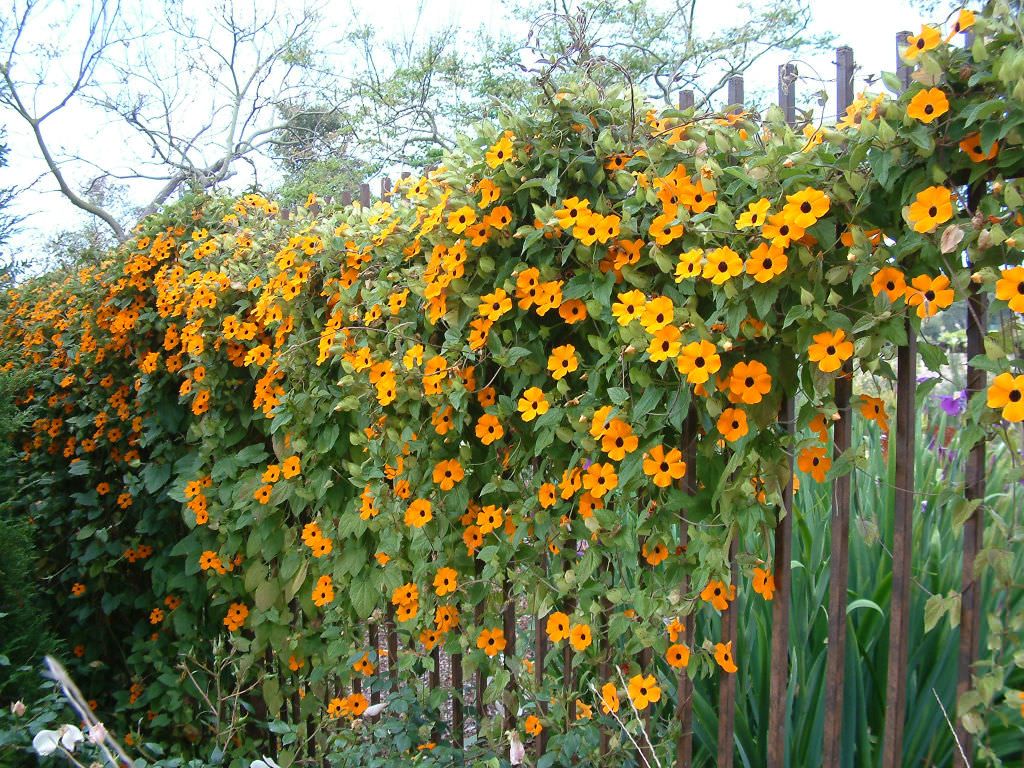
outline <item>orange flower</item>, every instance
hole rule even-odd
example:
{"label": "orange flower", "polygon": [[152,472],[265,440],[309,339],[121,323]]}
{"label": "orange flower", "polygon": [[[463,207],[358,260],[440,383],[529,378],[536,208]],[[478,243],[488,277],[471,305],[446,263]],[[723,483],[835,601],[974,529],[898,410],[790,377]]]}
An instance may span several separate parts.
{"label": "orange flower", "polygon": [[767,222],[762,227],[762,236],[776,246],[783,249],[788,247],[793,241],[800,240],[805,234],[803,229],[787,218],[783,211],[768,217]]}
{"label": "orange flower", "polygon": [[877,297],[884,292],[890,301],[894,302],[905,295],[907,286],[903,272],[893,267],[884,267],[873,275],[871,287],[873,295]]}
{"label": "orange flower", "polygon": [[632,290],[627,292],[619,294],[616,301],[612,306],[612,313],[619,325],[624,326],[628,325],[634,320],[640,317],[644,310],[646,303],[646,298],[642,292],[638,290]]}
{"label": "orange flower", "polygon": [[497,417],[491,414],[483,414],[477,422],[475,429],[475,433],[484,445],[489,445],[493,443],[504,435],[504,430]]}
{"label": "orange flower", "polygon": [[759,283],[765,283],[785,272],[788,266],[788,259],[785,253],[777,246],[762,242],[750,255],[745,265],[746,272]]}
{"label": "orange flower", "polygon": [[552,483],[543,483],[538,491],[538,498],[541,508],[547,509],[553,506],[556,502],[556,486]]}
{"label": "orange flower", "polygon": [[283,461],[281,468],[282,476],[286,479],[290,479],[300,474],[301,470],[301,464],[299,456],[291,456]]}
{"label": "orange flower", "polygon": [[805,230],[812,226],[830,210],[830,198],[823,192],[810,187],[806,187],[795,194],[786,196],[787,203],[782,210],[783,217],[796,227]]}
{"label": "orange flower", "polygon": [[232,603],[229,608],[228,612],[222,623],[232,632],[241,628],[244,624],[249,613],[248,607],[242,603]]}
{"label": "orange flower", "polygon": [[659,702],[661,695],[661,691],[654,676],[639,674],[629,679],[628,694],[637,711],[643,711],[652,703]]}
{"label": "orange flower", "polygon": [[557,381],[563,378],[569,373],[578,369],[578,360],[575,353],[576,351],[574,345],[568,344],[554,348],[552,353],[549,357],[547,367],[552,373],[552,378]]}
{"label": "orange flower", "polygon": [[987,153],[981,145],[980,133],[975,132],[970,134],[959,142],[959,148],[968,155],[972,162],[979,163],[995,159],[998,155],[999,151],[999,142],[994,140]]}
{"label": "orange flower", "polygon": [[660,362],[675,357],[679,354],[681,346],[681,332],[676,326],[668,325],[657,330],[654,334],[649,345],[647,352],[652,362]]}
{"label": "orange flower", "polygon": [[910,102],[907,109],[907,116],[927,124],[949,111],[949,102],[944,92],[938,88],[931,88],[919,91]]}
{"label": "orange flower", "polygon": [[476,524],[481,534],[485,534],[498,530],[502,525],[504,521],[504,513],[503,509],[495,505],[486,505],[479,512],[476,519]]}
{"label": "orange flower", "polygon": [[578,652],[582,652],[592,644],[592,635],[590,626],[584,623],[575,625],[572,627],[570,635],[570,643],[574,650]]}
{"label": "orange flower", "polygon": [[952,218],[953,214],[952,202],[953,194],[948,188],[941,186],[930,186],[916,195],[915,200],[909,207],[907,217],[916,232],[921,233],[933,232],[938,226]]}
{"label": "orange flower", "polygon": [[683,668],[688,666],[690,655],[690,650],[685,644],[675,643],[668,647],[665,657],[669,664],[674,668]]}
{"label": "orange flower", "polygon": [[617,690],[614,683],[608,682],[603,685],[600,693],[601,709],[604,714],[617,713],[620,707],[620,703]]}
{"label": "orange flower", "polygon": [[539,736],[543,729],[543,725],[536,715],[531,714],[526,718],[524,726],[526,733],[532,736]]}
{"label": "orange flower", "polygon": [[854,346],[852,342],[846,339],[845,331],[840,329],[833,332],[826,331],[813,336],[813,342],[809,347],[808,352],[809,358],[812,362],[816,362],[822,372],[829,373],[839,370],[844,362],[853,356]]}
{"label": "orange flower", "polygon": [[644,455],[643,464],[643,470],[646,475],[652,478],[653,483],[660,488],[667,488],[675,481],[684,477],[687,469],[686,464],[682,459],[682,454],[679,449],[673,448],[666,452],[664,445],[657,445]]}
{"label": "orange flower", "polygon": [[732,641],[728,643],[717,643],[715,646],[715,659],[719,666],[726,672],[731,674],[735,673],[738,669],[733,657],[732,650]]}
{"label": "orange flower", "polygon": [[757,404],[771,390],[772,378],[765,365],[756,360],[749,362],[739,362],[732,370],[729,381],[729,390],[745,404]]}
{"label": "orange flower", "polygon": [[518,403],[518,410],[521,414],[524,422],[528,422],[545,413],[549,410],[549,404],[543,391],[537,387],[529,387],[523,394]]}
{"label": "orange flower", "polygon": [[755,592],[763,597],[766,601],[770,601],[774,598],[775,584],[774,577],[771,571],[755,567],[753,571],[753,588]]}
{"label": "orange flower", "polygon": [[433,472],[433,482],[439,486],[442,491],[449,491],[464,478],[464,471],[457,459],[439,461],[435,466]]}
{"label": "orange flower", "polygon": [[575,324],[581,322],[586,319],[588,315],[586,306],[581,300],[575,299],[570,299],[562,303],[559,308],[559,316],[569,324]]}
{"label": "orange flower", "polygon": [[484,650],[485,654],[490,657],[493,657],[506,648],[506,641],[500,628],[483,629],[477,639],[477,647]]}
{"label": "orange flower", "polygon": [[267,504],[270,500],[273,489],[272,485],[267,484],[257,488],[253,495],[254,499],[258,501],[261,504]]}
{"label": "orange flower", "polygon": [[649,547],[648,542],[644,542],[641,547],[641,554],[646,562],[652,566],[656,566],[668,558],[668,549],[664,544],[659,542]]}
{"label": "orange flower", "polygon": [[1024,421],[1024,374],[1015,376],[1007,371],[995,377],[987,392],[987,404],[989,408],[1002,409],[1002,418],[1012,422],[1019,422]]}
{"label": "orange flower", "polygon": [[914,61],[923,53],[935,49],[941,43],[941,33],[939,29],[933,26],[923,25],[921,31],[918,35],[909,35],[907,38],[908,47],[902,51],[903,57],[909,61]]}
{"label": "orange flower", "polygon": [[749,204],[747,208],[736,220],[736,229],[741,230],[754,227],[758,227],[764,224],[770,205],[770,201],[766,198],[762,198]]}
{"label": "orange flower", "polygon": [[512,309],[512,301],[504,289],[497,288],[491,293],[480,296],[480,303],[478,306],[478,312],[481,317],[491,321],[496,321]]}
{"label": "orange flower", "polygon": [[588,467],[582,478],[583,488],[596,498],[601,498],[607,492],[617,487],[618,479],[612,464],[595,462]]}
{"label": "orange flower", "polygon": [[466,228],[474,223],[477,218],[476,213],[470,206],[464,206],[449,214],[447,222],[448,229],[457,234],[464,232]]}
{"label": "orange flower", "polygon": [[406,525],[415,528],[421,528],[432,519],[432,509],[431,504],[428,500],[422,499],[416,499],[410,504],[405,513],[404,520]]}
{"label": "orange flower", "polygon": [[601,449],[612,461],[620,461],[628,454],[636,450],[639,442],[630,425],[619,419],[612,419],[601,438]]}
{"label": "orange flower", "polygon": [[312,597],[313,602],[317,607],[321,607],[333,601],[334,597],[332,578],[328,575],[324,575],[319,578],[313,590]]}
{"label": "orange flower", "polygon": [[443,596],[452,593],[457,589],[458,581],[458,574],[453,568],[447,567],[443,567],[437,570],[433,583],[437,596]]}
{"label": "orange flower", "polygon": [[997,281],[995,293],[997,299],[1007,302],[1009,309],[1018,313],[1024,313],[1024,267],[1017,266],[1000,270],[1000,277]]}
{"label": "orange flower", "polygon": [[721,285],[740,274],[743,270],[743,263],[738,253],[727,247],[721,247],[708,252],[702,274],[705,279],[709,279],[714,285]]}
{"label": "orange flower", "polygon": [[503,135],[488,151],[485,155],[485,161],[490,168],[495,169],[512,159],[513,154],[512,133],[507,130]]}
{"label": "orange flower", "polygon": [[692,384],[702,384],[708,381],[709,377],[720,369],[721,361],[715,345],[705,340],[689,343],[681,348],[677,363],[678,370],[687,377],[687,381]]}
{"label": "orange flower", "polygon": [[711,604],[718,612],[727,610],[729,601],[733,599],[735,592],[734,587],[727,588],[723,582],[716,580],[711,580],[702,591],[700,595],[701,599]]}
{"label": "orange flower", "polygon": [[954,291],[950,286],[950,279],[943,274],[933,278],[927,275],[919,275],[913,279],[906,295],[906,301],[909,306],[917,306],[917,317],[924,318],[935,316],[941,309],[947,308],[954,302]]}
{"label": "orange flower", "polygon": [[880,399],[866,395],[861,395],[861,404],[860,411],[863,417],[876,422],[883,431],[887,431],[889,427],[887,414],[884,402]]}
{"label": "orange flower", "polygon": [[828,471],[831,467],[832,463],[831,459],[826,455],[826,450],[824,447],[816,446],[806,448],[799,454],[798,461],[798,466],[801,471],[808,473],[818,482],[824,482]]}
{"label": "orange flower", "polygon": [[736,408],[726,408],[720,415],[717,421],[717,427],[719,431],[728,442],[733,442],[745,436],[749,432],[747,418],[745,413],[742,409]]}
{"label": "orange flower", "polygon": [[549,615],[546,624],[546,634],[551,642],[556,643],[569,637],[570,635],[570,623],[569,618],[564,612],[554,612]]}
{"label": "orange flower", "polygon": [[644,328],[649,334],[653,334],[669,325],[674,319],[674,305],[669,297],[657,296],[646,302],[640,319]]}

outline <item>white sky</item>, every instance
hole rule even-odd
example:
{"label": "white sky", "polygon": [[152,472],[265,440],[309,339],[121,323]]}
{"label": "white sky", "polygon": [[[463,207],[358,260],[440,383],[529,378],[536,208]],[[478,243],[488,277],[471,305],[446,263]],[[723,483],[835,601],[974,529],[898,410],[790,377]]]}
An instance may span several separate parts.
{"label": "white sky", "polygon": [[[836,45],[851,45],[858,66],[854,92],[864,88],[864,76],[894,69],[896,32],[920,29],[921,17],[907,0],[810,0],[813,16],[811,32],[830,32],[836,35]],[[10,165],[0,171],[0,186],[30,187],[16,200],[15,211],[26,217],[22,230],[9,244],[7,249],[30,262],[42,257],[46,240],[53,232],[54,222],[61,222],[66,229],[86,219],[57,192],[54,180],[45,176],[45,169],[29,133],[16,116],[0,113],[0,125],[6,126],[10,151]],[[50,143],[85,155],[100,150],[102,154],[124,152],[110,127],[88,109],[77,109],[58,116],[45,126]],[[337,14],[339,23],[349,17],[349,6],[361,22],[374,25],[382,38],[397,37],[411,30],[416,18],[417,0],[350,0],[328,4],[328,13]],[[506,24],[509,16],[499,0],[426,0],[423,33],[454,21],[467,30]],[[765,55],[746,76],[747,97],[758,91],[775,94],[777,67],[788,58],[782,53]],[[830,53],[799,62],[800,74],[814,79],[815,71],[826,81],[823,86],[804,81],[797,86],[804,93],[824,87],[834,100],[835,57]],[[738,0],[710,0],[702,6],[715,14],[698,20],[699,24],[714,24],[717,18],[725,18],[733,25],[743,20]],[[87,169],[69,174],[72,179],[84,180],[90,178]],[[288,7],[291,0],[280,0],[279,5]],[[514,25],[506,30],[512,34],[518,30]],[[198,0],[192,4],[201,6],[206,0]]]}

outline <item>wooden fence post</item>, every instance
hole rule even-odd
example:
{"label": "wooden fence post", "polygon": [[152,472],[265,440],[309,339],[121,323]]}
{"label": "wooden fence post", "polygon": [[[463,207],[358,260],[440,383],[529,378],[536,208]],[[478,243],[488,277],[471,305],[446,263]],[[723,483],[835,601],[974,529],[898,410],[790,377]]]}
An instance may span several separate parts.
{"label": "wooden fence post", "polygon": [[[376,672],[379,673],[380,667],[379,638],[379,633],[377,625],[374,621],[368,624],[368,631],[370,644],[376,656]],[[375,687],[371,686],[370,699],[371,704],[375,704],[379,703],[380,693]]]}
{"label": "wooden fence post", "polygon": [[386,176],[381,179],[381,190],[380,199],[385,202],[390,201],[392,183],[389,177]]}
{"label": "wooden fence post", "polygon": [[882,760],[882,767],[896,767],[902,765],[902,752],[906,694],[906,668],[910,605],[910,578],[913,549],[912,534],[915,503],[915,475],[914,470],[916,433],[918,428],[915,398],[917,353],[916,337],[908,319],[906,328],[908,343],[898,349],[895,455],[895,514],[892,549],[892,580],[890,614],[889,651],[886,690],[886,705]]}
{"label": "wooden fence post", "polygon": [[[680,725],[680,734],[677,741],[676,756],[676,768],[690,768],[692,761],[692,706],[693,686],[685,667],[680,672],[677,687],[677,715]],[[691,404],[683,428],[683,456],[687,470],[681,482],[683,492],[691,496],[697,492],[697,465],[696,456],[698,421],[695,407]],[[685,551],[688,545],[688,522],[681,512],[679,546]],[[693,625],[693,618],[691,613],[683,618],[684,632],[684,642],[692,643]],[[680,584],[680,592],[684,595],[688,594],[690,589],[689,579],[685,575]]]}
{"label": "wooden fence post", "polygon": [[[789,724],[788,690],[789,676],[789,637],[791,582],[791,553],[793,510],[793,458],[791,453],[788,464],[787,482],[783,490],[782,504],[775,530],[773,562],[773,576],[775,584],[775,593],[772,605],[772,627],[768,724],[767,768],[784,768]],[[780,410],[787,435],[791,437],[795,434],[795,405],[792,397],[785,397]]]}
{"label": "wooden fence post", "polygon": [[[505,659],[516,654],[516,623],[514,598],[511,580],[506,573],[502,588],[503,604],[502,614],[503,622],[503,632],[506,642],[504,653]],[[509,694],[505,698],[504,730],[510,730],[515,727],[516,719],[516,713],[510,703],[515,693],[515,678],[511,675],[505,691]]]}
{"label": "wooden fence post", "polygon": [[[828,612],[828,648],[826,666],[825,712],[823,765],[839,766],[841,757],[845,678],[845,647],[847,628],[846,606],[847,602],[851,476],[848,472],[833,481],[832,499],[830,563],[831,567]],[[851,417],[852,369],[847,365],[841,369],[835,383],[835,400],[839,419],[833,427],[833,461],[837,461],[842,454],[849,449],[851,440]]]}
{"label": "wooden fence post", "polygon": [[352,194],[348,191],[344,191],[341,195],[341,202],[342,206],[347,207],[351,205],[353,198]]}
{"label": "wooden fence post", "polygon": [[[983,545],[984,521],[984,507],[980,504],[964,523],[961,598],[960,642],[958,660],[957,700],[972,687],[972,665],[977,657],[979,644],[982,594],[974,573],[975,558]],[[967,361],[984,354],[984,338],[987,328],[987,295],[972,281],[967,306]],[[969,501],[984,500],[986,488],[986,445],[982,438],[971,449],[967,459],[965,482],[965,498]],[[956,748],[953,753],[954,768],[970,768],[973,764],[973,750],[972,737],[957,717],[955,721],[955,734],[964,755]],[[987,389],[987,377],[985,370],[968,364],[966,384],[968,400]],[[971,188],[968,200],[969,213],[975,213],[985,190],[983,183]]]}
{"label": "wooden fence post", "polygon": [[464,710],[463,706],[464,688],[464,681],[461,652],[450,655],[451,669],[450,673],[452,693],[452,737],[454,746],[460,750],[464,747]]}
{"label": "wooden fence post", "polygon": [[[736,674],[719,674],[717,768],[733,768],[734,747],[736,686]],[[730,603],[722,617],[722,636],[720,642],[727,644],[732,643],[733,653],[738,654],[736,646],[738,631],[738,599]],[[730,583],[734,588],[738,583],[739,574],[736,560],[738,549],[738,531],[734,536],[730,546],[729,555],[731,574]]]}
{"label": "wooden fence post", "polygon": [[742,111],[744,100],[744,80],[741,74],[729,78],[727,88],[728,105],[737,108],[733,111]]}
{"label": "wooden fence post", "polygon": [[370,204],[371,196],[369,184],[365,183],[361,183],[359,189],[359,194],[360,202],[363,208],[368,208]]}
{"label": "wooden fence post", "polygon": [[690,89],[686,89],[679,92],[678,97],[678,105],[680,110],[688,109],[693,107],[695,102],[694,95],[694,91]]}
{"label": "wooden fence post", "polygon": [[796,65],[792,61],[778,67],[778,102],[787,124],[792,127],[796,121],[796,82],[798,74]]}
{"label": "wooden fence post", "polygon": [[[907,344],[898,348],[898,363],[896,403],[895,468],[895,491],[892,554],[892,576],[885,716],[881,764],[885,768],[894,768],[902,764],[903,734],[905,721],[907,640],[909,627],[913,518],[915,503],[915,448],[917,424],[916,393],[917,340],[909,318],[906,322]],[[898,80],[904,90],[909,86],[911,67],[904,62],[900,54],[909,33],[897,33],[896,47]]]}
{"label": "wooden fence post", "polygon": [[836,49],[836,69],[837,75],[836,92],[837,96],[836,109],[836,121],[842,119],[848,107],[852,104],[854,97],[854,76],[855,66],[853,49],[848,46],[842,46]]}
{"label": "wooden fence post", "polygon": [[901,55],[902,50],[907,46],[907,39],[912,33],[908,31],[902,31],[897,33],[896,38],[896,52],[897,62],[896,75],[904,92],[910,85],[912,66],[904,61]]}
{"label": "wooden fence post", "polygon": [[[611,603],[607,596],[607,588],[601,595],[601,628],[600,632],[601,642],[599,669],[599,679],[596,686],[598,693],[598,701],[596,705],[600,713],[600,690],[605,683],[612,682],[611,663],[611,646],[608,636],[612,607]],[[599,744],[599,756],[603,758],[610,750],[610,737],[607,729],[603,727],[600,729]],[[601,573],[610,577],[614,574],[610,561],[605,555],[602,559]]]}
{"label": "wooden fence post", "polygon": [[[540,692],[544,682],[544,670],[548,648],[548,638],[546,632],[545,622],[546,616],[537,615],[535,622],[535,648],[534,671],[536,689]],[[536,755],[538,759],[546,751],[548,729],[544,728],[535,738],[534,745]],[[546,571],[547,556],[543,555],[540,567]],[[547,709],[542,701],[541,706],[542,713],[546,713]]]}

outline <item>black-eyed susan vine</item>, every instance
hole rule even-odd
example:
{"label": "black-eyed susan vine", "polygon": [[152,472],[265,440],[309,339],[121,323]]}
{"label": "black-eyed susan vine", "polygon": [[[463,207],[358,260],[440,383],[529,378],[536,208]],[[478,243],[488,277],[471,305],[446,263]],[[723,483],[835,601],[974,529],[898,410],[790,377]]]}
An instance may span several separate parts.
{"label": "black-eyed susan vine", "polygon": [[[135,239],[97,265],[15,286],[4,293],[3,370],[28,369],[35,377],[18,402],[35,420],[20,441],[25,510],[55,541],[44,567],[68,595],[60,600],[77,655],[123,685],[116,702],[149,715],[139,730],[203,741],[199,699],[180,685],[179,661],[224,632],[259,682],[254,718],[302,723],[360,716],[383,663],[411,681],[431,665],[435,646],[492,676],[490,701],[507,688],[525,736],[609,726],[625,702],[671,723],[676,669],[732,675],[744,652],[717,637],[686,637],[679,617],[699,610],[730,611],[730,547],[735,540],[761,544],[740,554],[741,575],[765,601],[775,595],[769,541],[793,454],[803,483],[824,483],[858,465],[856,449],[833,462],[829,435],[836,378],[855,374],[893,380],[893,352],[921,323],[977,290],[1017,328],[1024,305],[1022,151],[1024,49],[1003,4],[982,15],[960,13],[955,31],[973,34],[969,47],[929,26],[907,41],[915,81],[901,98],[863,93],[835,126],[794,132],[773,109],[765,117],[645,111],[626,94],[569,86],[529,111],[482,126],[434,171],[400,182],[389,201],[314,213],[315,196],[290,220],[262,196],[193,200],[143,220]],[[1006,326],[991,333],[980,366],[990,372],[990,387],[970,404],[960,447],[1009,436],[1005,425],[1024,421],[1024,367]],[[577,689],[564,696],[556,653],[538,678],[530,646],[507,653],[501,585],[506,582],[517,607],[540,619],[550,643],[571,648]],[[382,660],[364,630],[391,611],[397,624],[401,657]],[[856,416],[889,429],[885,400],[856,390]],[[690,413],[698,433],[694,462],[683,458],[681,432]],[[779,421],[785,398],[797,402],[795,437]],[[483,748],[500,743],[500,717],[482,724]],[[641,671],[633,662],[647,648],[666,662]],[[939,370],[941,349],[923,342],[924,361]],[[600,675],[604,653],[624,677]],[[677,547],[681,519],[688,521],[688,547]]]}

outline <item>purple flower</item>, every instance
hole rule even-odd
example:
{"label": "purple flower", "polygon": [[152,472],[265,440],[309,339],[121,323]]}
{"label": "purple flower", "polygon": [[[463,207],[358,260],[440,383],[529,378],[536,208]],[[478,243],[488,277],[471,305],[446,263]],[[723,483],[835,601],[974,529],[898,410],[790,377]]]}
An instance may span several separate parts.
{"label": "purple flower", "polygon": [[583,462],[583,467],[582,467],[584,471],[588,470],[593,463],[590,459],[585,459]]}
{"label": "purple flower", "polygon": [[953,395],[942,395],[938,397],[940,406],[945,413],[950,416],[960,416],[965,412],[967,404],[967,397],[965,391],[960,391]]}
{"label": "purple flower", "polygon": [[582,539],[577,542],[576,552],[578,557],[582,557],[589,547],[589,543],[584,539]]}

